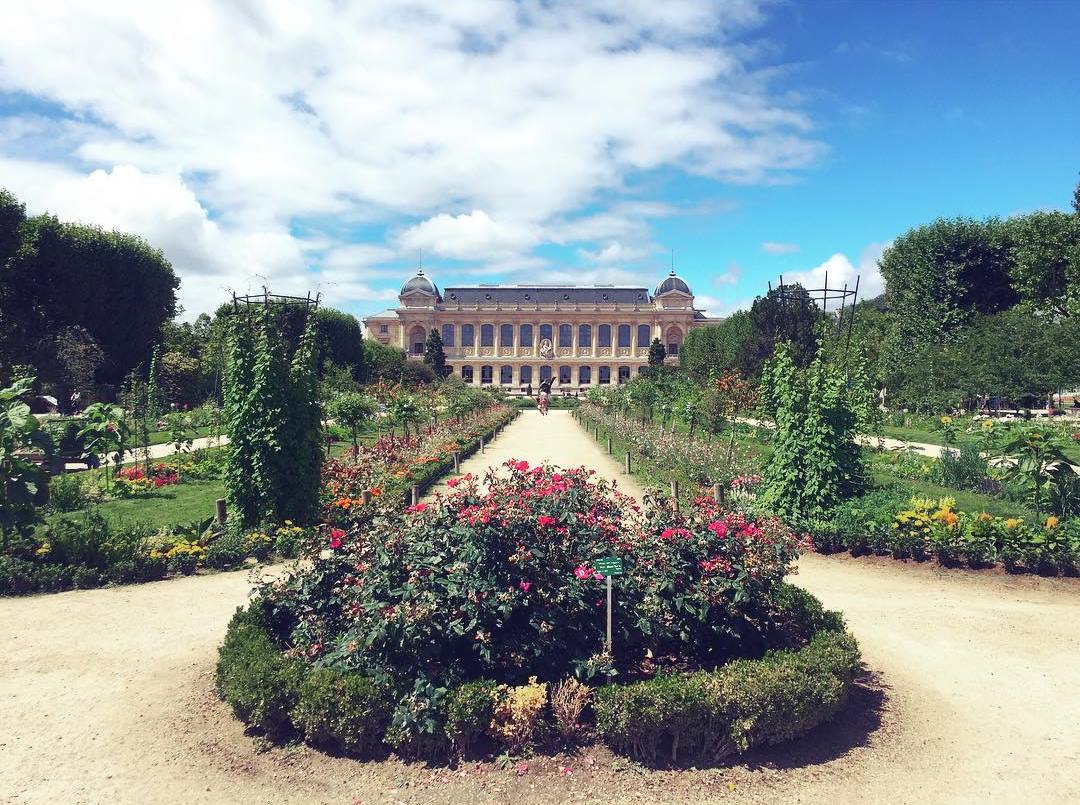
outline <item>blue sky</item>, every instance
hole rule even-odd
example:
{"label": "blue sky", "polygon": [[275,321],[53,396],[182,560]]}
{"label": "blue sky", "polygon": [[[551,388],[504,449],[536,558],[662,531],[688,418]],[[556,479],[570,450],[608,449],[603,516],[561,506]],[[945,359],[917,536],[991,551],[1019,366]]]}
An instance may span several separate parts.
{"label": "blue sky", "polygon": [[425,266],[441,284],[487,282],[654,282],[666,272],[671,255],[707,310],[721,314],[746,305],[780,274],[813,283],[823,272],[879,290],[875,262],[883,247],[906,229],[939,216],[988,216],[1067,206],[1080,168],[1080,2],[770,2],[706,0],[537,2],[372,0],[361,5],[312,2],[304,6],[196,4],[171,12],[121,2],[55,10],[24,3],[0,31],[0,184],[16,192],[30,208],[139,233],[163,250],[180,273],[186,318],[214,308],[233,289],[321,290],[328,303],[361,315],[389,306],[423,250]]}

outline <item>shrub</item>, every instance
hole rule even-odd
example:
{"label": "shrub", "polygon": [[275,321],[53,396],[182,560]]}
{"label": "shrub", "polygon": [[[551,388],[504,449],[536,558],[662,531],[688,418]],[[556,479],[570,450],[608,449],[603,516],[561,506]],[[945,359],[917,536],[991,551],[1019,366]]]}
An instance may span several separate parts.
{"label": "shrub", "polygon": [[242,563],[245,557],[244,533],[240,530],[230,521],[222,533],[208,543],[206,547],[205,563],[210,567],[222,570],[234,567]]}
{"label": "shrub", "polygon": [[284,657],[269,635],[266,609],[262,601],[254,601],[248,609],[238,609],[228,627],[225,640],[219,651],[219,657],[215,675],[215,686],[220,697],[230,705],[236,715],[251,727],[268,734],[279,735],[288,731],[291,726],[290,714],[299,699],[300,684],[304,674],[303,661]]}
{"label": "shrub", "polygon": [[543,714],[547,704],[548,683],[539,683],[536,677],[530,677],[526,685],[512,687],[500,686],[492,716],[490,728],[494,737],[504,745],[509,752],[519,754],[531,748],[537,740]]}
{"label": "shrub", "polygon": [[960,445],[959,450],[949,449],[942,450],[934,465],[932,476],[934,481],[948,487],[959,489],[972,489],[978,487],[987,477],[989,468],[987,462],[982,456],[977,445],[971,442],[965,442]]}
{"label": "shrub", "polygon": [[19,595],[33,592],[35,588],[34,573],[34,562],[10,556],[0,555],[0,595]]}
{"label": "shrub", "polygon": [[568,741],[576,741],[580,736],[583,729],[581,717],[585,709],[590,703],[592,695],[591,689],[574,678],[570,677],[556,684],[551,690],[551,708],[557,729],[562,737]]}
{"label": "shrub", "polygon": [[84,491],[82,483],[78,476],[74,474],[60,474],[51,480],[49,490],[49,507],[53,510],[59,512],[73,512],[84,508],[89,504],[89,499]]}
{"label": "shrub", "polygon": [[478,680],[468,682],[449,692],[447,699],[445,735],[458,752],[465,754],[469,752],[478,738],[487,732],[492,720],[495,704],[500,695],[498,683],[490,680]]}
{"label": "shrub", "polygon": [[351,673],[344,673],[328,668],[318,668],[308,672],[299,684],[297,702],[291,713],[292,721],[310,743],[355,755],[364,755],[373,752],[380,744],[387,727],[394,704],[387,690],[370,679]]}
{"label": "shrub", "polygon": [[800,651],[781,651],[759,660],[738,660],[711,672],[665,675],[647,681],[625,685],[607,685],[596,690],[595,707],[598,733],[617,749],[645,762],[655,762],[665,752],[673,763],[683,759],[716,760],[757,745],[778,743],[803,734],[835,715],[845,701],[859,666],[859,651],[853,638],[844,632],[823,631]]}

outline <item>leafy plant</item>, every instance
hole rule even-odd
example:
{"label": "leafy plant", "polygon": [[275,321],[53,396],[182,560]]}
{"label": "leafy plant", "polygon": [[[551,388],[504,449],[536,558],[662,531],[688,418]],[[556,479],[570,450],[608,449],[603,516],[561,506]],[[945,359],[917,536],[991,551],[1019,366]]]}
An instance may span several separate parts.
{"label": "leafy plant", "polygon": [[24,378],[0,390],[0,534],[5,544],[11,531],[23,528],[37,519],[36,507],[44,506],[48,499],[48,473],[28,455],[28,451],[39,450],[47,454],[51,448],[51,442],[39,426],[29,407],[22,399],[32,388],[33,378]]}

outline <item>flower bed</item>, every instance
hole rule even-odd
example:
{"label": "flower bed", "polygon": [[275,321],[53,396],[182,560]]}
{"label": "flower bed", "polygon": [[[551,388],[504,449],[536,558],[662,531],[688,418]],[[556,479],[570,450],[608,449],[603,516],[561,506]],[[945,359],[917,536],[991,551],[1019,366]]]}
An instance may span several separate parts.
{"label": "flower bed", "polygon": [[1047,575],[1080,575],[1080,519],[1063,521],[1052,515],[1032,524],[1023,518],[993,516],[985,512],[958,512],[954,499],[904,498],[884,489],[849,501],[836,509],[830,519],[809,524],[816,549],[823,554],[846,550],[855,555],[871,553],[921,561],[934,558],[947,566],[991,567],[1001,562],[1009,572],[1032,572]]}
{"label": "flower bed", "polygon": [[[369,521],[326,528],[325,549],[290,576],[264,585],[256,602],[234,618],[218,664],[217,689],[242,720],[272,735],[303,734],[310,742],[362,755],[386,746],[405,754],[429,757],[468,749],[478,742],[517,754],[554,739],[598,739],[640,758],[710,758],[799,734],[835,713],[851,685],[859,654],[837,615],[825,612],[813,597],[782,582],[800,546],[792,532],[774,519],[755,521],[703,499],[681,514],[626,498],[584,469],[562,471],[512,461],[480,482],[467,476],[429,505],[383,507]],[[620,558],[626,571],[616,581],[614,652],[604,651],[604,577],[596,570],[600,558]],[[729,740],[706,743],[689,735],[703,729],[724,731]],[[652,700],[647,719],[632,702]]]}

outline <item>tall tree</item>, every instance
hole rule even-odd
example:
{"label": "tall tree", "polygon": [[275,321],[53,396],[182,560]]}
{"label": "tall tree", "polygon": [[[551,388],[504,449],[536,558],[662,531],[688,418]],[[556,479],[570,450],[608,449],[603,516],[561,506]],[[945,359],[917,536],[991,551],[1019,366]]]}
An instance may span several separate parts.
{"label": "tall tree", "polygon": [[317,365],[321,375],[328,363],[348,368],[354,380],[364,382],[364,354],[362,329],[359,321],[352,315],[330,308],[319,308],[315,317],[317,359]]}
{"label": "tall tree", "polygon": [[1011,230],[1012,283],[1022,299],[1044,313],[1063,316],[1080,315],[1080,216],[1055,211],[1051,212],[1037,212],[1010,219],[1007,223]]}
{"label": "tall tree", "polygon": [[443,342],[437,329],[432,328],[425,343],[424,356],[423,361],[432,371],[437,378],[445,377],[447,372],[446,359]]}
{"label": "tall tree", "polygon": [[659,338],[654,338],[650,345],[648,353],[648,365],[653,368],[664,364],[666,353],[664,346]]}
{"label": "tall tree", "polygon": [[752,321],[749,311],[737,311],[719,324],[695,328],[688,333],[680,351],[680,366],[692,376],[704,380],[728,370],[739,368],[741,356],[752,332]]}
{"label": "tall tree", "polygon": [[740,369],[746,377],[756,377],[760,372],[762,364],[773,357],[778,344],[782,342],[789,344],[790,357],[797,368],[807,367],[816,355],[818,330],[823,314],[800,283],[771,289],[767,294],[755,299],[749,314],[750,333],[743,345],[739,358]]}

